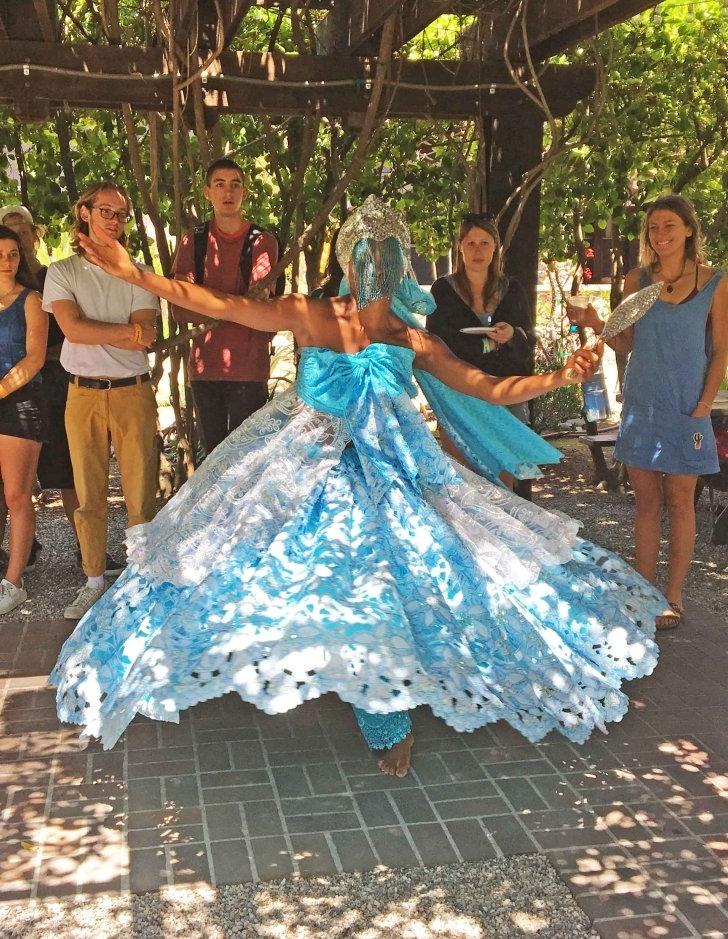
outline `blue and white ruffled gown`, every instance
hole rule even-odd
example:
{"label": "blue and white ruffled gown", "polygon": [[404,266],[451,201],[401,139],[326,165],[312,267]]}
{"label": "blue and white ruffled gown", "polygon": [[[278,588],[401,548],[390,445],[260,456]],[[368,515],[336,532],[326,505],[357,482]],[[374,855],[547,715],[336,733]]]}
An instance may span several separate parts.
{"label": "blue and white ruffled gown", "polygon": [[304,347],[296,387],[275,398],[223,442],[152,522],[128,531],[129,568],[88,613],[65,644],[50,680],[58,686],[58,715],[112,746],[136,714],[176,722],[180,710],[231,690],[269,714],[281,713],[330,691],[370,714],[389,714],[424,704],[458,731],[469,731],[503,718],[534,742],[555,728],[577,743],[624,714],[628,704],[621,682],[650,673],[655,666],[654,621],[665,601],[617,555],[577,538],[578,522],[526,502],[445,458],[413,403],[412,350],[376,342],[355,355]]}

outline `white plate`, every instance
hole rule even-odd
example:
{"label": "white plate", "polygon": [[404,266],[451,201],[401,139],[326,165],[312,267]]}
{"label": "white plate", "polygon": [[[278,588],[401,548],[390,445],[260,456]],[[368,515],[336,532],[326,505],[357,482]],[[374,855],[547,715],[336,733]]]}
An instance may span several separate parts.
{"label": "white plate", "polygon": [[473,335],[491,335],[495,331],[493,327],[469,327],[465,328],[462,328],[459,330],[461,333]]}

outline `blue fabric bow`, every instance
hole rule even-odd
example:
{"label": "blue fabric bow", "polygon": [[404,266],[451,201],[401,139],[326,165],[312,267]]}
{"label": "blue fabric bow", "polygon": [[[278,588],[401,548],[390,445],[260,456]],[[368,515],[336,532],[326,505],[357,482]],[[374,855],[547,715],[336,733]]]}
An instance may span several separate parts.
{"label": "blue fabric bow", "polygon": [[[561,453],[546,442],[504,408],[454,390],[429,373],[415,368],[414,374],[437,418],[455,444],[476,470],[492,480],[496,480],[503,470],[518,478],[535,478],[542,475],[538,464],[556,464],[562,459]],[[400,283],[390,303],[390,310],[408,326],[423,330],[424,324],[421,318],[434,310],[435,303],[431,295],[410,278],[405,278]],[[342,295],[350,292],[348,283],[344,277],[340,289]]]}
{"label": "blue fabric bow", "polygon": [[413,356],[412,350],[376,343],[355,354],[338,353],[331,350],[312,347],[316,354],[311,354],[306,347],[302,351],[298,373],[298,394],[309,406],[346,419],[361,400],[372,394],[393,397],[405,392],[411,397],[416,396],[416,389],[412,380],[411,364]]}
{"label": "blue fabric bow", "polygon": [[297,391],[302,400],[311,407],[343,419],[367,480],[371,499],[376,503],[396,481],[408,480],[414,485],[425,484],[434,488],[455,480],[457,475],[439,449],[410,400],[416,393],[411,366],[415,354],[411,349],[380,343],[374,343],[354,355],[315,347],[303,348],[299,365]]}

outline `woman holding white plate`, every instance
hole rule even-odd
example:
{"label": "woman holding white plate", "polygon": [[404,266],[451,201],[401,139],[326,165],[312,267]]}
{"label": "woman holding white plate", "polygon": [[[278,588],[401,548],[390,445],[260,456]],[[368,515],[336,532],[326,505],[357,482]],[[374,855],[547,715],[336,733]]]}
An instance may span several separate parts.
{"label": "woman holding white plate", "polygon": [[[481,213],[469,213],[462,218],[458,238],[458,253],[455,273],[436,280],[430,289],[437,308],[427,321],[428,331],[440,337],[455,355],[490,375],[501,377],[533,374],[536,339],[531,305],[521,284],[503,273],[501,243],[497,226],[489,215]],[[441,442],[444,450],[464,463],[468,462],[440,426]],[[528,403],[522,403],[509,408],[514,415],[526,424],[530,423]],[[530,498],[531,480],[508,481],[516,490],[521,497]]]}

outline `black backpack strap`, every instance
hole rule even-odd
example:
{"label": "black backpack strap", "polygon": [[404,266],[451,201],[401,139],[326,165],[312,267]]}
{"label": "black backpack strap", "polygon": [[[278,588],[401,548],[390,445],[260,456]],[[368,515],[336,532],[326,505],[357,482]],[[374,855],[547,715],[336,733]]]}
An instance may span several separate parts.
{"label": "black backpack strap", "polygon": [[241,288],[247,293],[250,283],[253,259],[252,258],[254,245],[258,238],[263,234],[262,230],[251,223],[240,256]]}
{"label": "black backpack strap", "polygon": [[193,233],[194,261],[194,275],[196,284],[201,285],[204,283],[204,271],[210,224],[208,221],[194,228]]}

